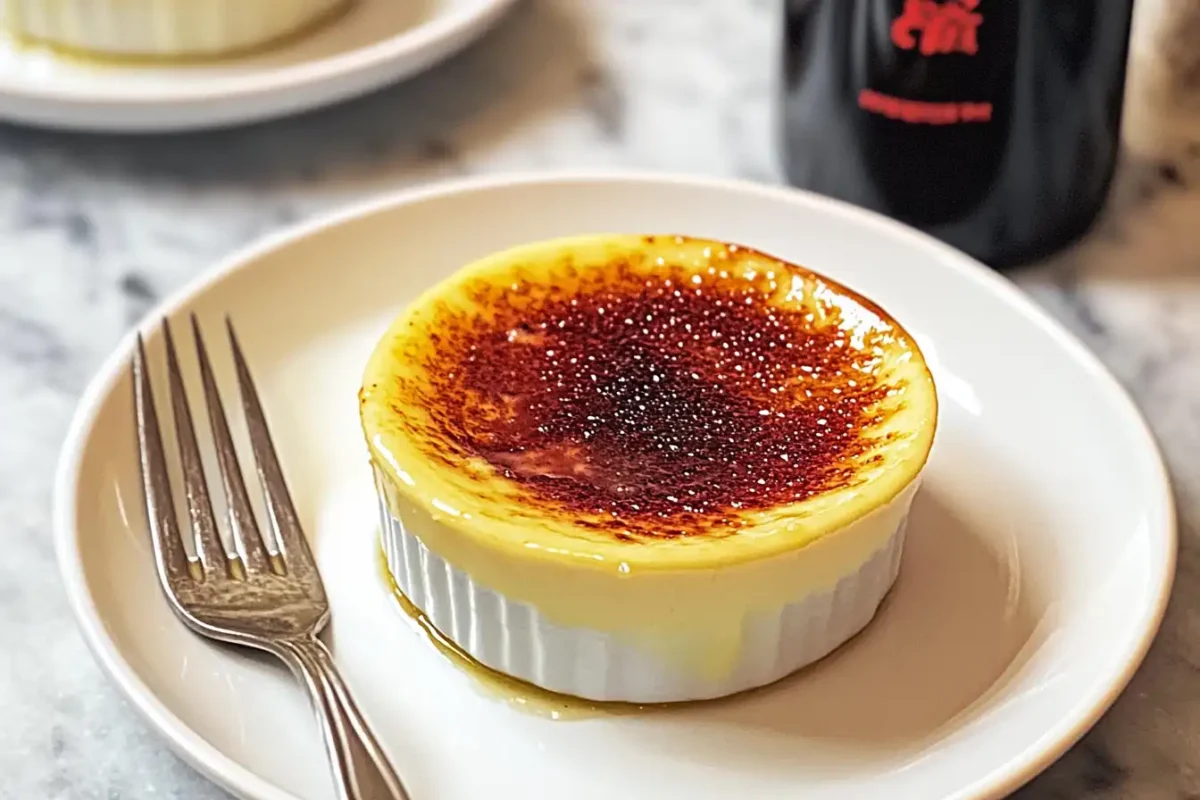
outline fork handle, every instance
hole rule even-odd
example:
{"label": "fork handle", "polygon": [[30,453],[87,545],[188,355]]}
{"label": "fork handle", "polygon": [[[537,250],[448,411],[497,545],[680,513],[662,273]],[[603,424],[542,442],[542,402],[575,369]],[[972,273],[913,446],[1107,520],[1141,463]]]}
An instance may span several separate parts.
{"label": "fork handle", "polygon": [[314,636],[288,640],[281,644],[284,658],[301,677],[310,691],[317,714],[320,719],[339,800],[410,800],[408,796],[354,701],[339,673],[331,654],[323,642]]}

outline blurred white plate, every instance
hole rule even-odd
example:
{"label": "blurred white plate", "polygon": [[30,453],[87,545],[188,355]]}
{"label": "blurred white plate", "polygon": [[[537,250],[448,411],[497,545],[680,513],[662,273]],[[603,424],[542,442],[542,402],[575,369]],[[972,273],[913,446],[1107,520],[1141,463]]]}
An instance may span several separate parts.
{"label": "blurred white plate", "polygon": [[[230,258],[154,313],[178,317],[194,310],[209,327],[231,312],[255,369],[295,497],[331,593],[335,655],[417,800],[499,797],[592,799],[633,798],[996,798],[1028,780],[1086,731],[1127,683],[1159,624],[1173,574],[1176,540],[1171,492],[1157,449],[1133,404],[1093,356],[1006,281],[946,246],[884,218],[809,194],[739,183],[644,176],[474,180],[405,194],[299,227]],[[669,712],[556,722],[526,714],[482,692],[397,615],[376,571],[373,491],[357,416],[356,392],[365,358],[390,318],[417,292],[469,260],[517,242],[599,230],[681,232],[742,242],[826,272],[879,301],[918,337],[938,380],[942,412],[938,438],[910,525],[910,542],[897,586],[872,626],[836,654],[792,679],[753,695]],[[325,762],[305,697],[280,668],[194,638],[171,616],[153,574],[135,457],[126,340],[87,390],[66,442],[56,488],[56,539],[68,595],[95,656],[132,703],[187,761],[239,796],[259,800],[329,799]],[[160,341],[150,322],[151,359],[161,358]]]}
{"label": "blurred white plate", "polygon": [[360,0],[349,12],[307,35],[251,56],[191,64],[112,65],[61,55],[45,48],[21,44],[0,35],[0,120],[68,129],[115,132],[165,132],[252,122],[302,111],[359,95],[420,72],[465,46],[492,25],[516,0]]}

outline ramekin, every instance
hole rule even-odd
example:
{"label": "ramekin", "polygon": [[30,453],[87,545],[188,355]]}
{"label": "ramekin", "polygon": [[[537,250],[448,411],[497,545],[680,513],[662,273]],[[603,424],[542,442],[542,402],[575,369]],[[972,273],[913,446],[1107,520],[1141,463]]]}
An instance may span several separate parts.
{"label": "ramekin", "polygon": [[[688,574],[658,573],[624,578],[659,583],[651,591],[664,598],[686,594],[688,585],[718,580],[733,587],[771,583],[795,588],[784,602],[763,606],[751,591],[721,600],[734,624],[709,627],[682,622],[681,639],[669,642],[635,627],[604,631],[565,623],[552,608],[540,608],[497,591],[429,548],[423,540],[443,533],[436,515],[410,501],[381,469],[376,468],[382,542],[388,568],[399,589],[440,631],[480,664],[550,691],[596,701],[650,704],[712,699],[770,684],[826,656],[869,624],[895,580],[900,567],[910,506],[919,482],[919,476],[887,504],[793,552],[757,561]],[[608,589],[614,599],[629,586],[615,574]]]}
{"label": "ramekin", "polygon": [[124,57],[196,57],[222,55],[250,49],[293,34],[354,0],[0,0],[5,27],[17,36],[81,52]]}

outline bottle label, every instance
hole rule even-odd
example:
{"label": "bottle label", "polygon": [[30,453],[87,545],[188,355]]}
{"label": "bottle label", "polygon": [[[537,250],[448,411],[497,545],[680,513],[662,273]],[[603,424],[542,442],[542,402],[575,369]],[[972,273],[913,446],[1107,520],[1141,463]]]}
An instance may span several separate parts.
{"label": "bottle label", "polygon": [[978,10],[981,0],[952,0],[942,3],[931,0],[906,0],[900,15],[894,21],[891,28],[891,38],[896,47],[907,50],[918,49],[923,56],[950,53],[962,53],[973,56],[978,53],[978,29],[983,21],[983,16]]}
{"label": "bottle label", "polygon": [[[904,4],[890,26],[891,43],[898,49],[912,52],[923,58],[953,54],[974,58],[979,52],[979,30],[985,19],[980,7],[982,0],[904,0]],[[992,103],[984,101],[947,101],[936,102],[902,97],[865,87],[859,93],[858,106],[865,111],[899,121],[914,124],[939,125],[989,122],[993,115]]]}

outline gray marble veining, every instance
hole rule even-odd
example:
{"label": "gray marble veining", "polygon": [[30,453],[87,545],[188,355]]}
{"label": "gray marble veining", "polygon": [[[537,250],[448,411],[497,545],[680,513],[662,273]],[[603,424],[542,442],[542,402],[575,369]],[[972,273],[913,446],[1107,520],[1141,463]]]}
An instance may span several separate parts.
{"label": "gray marble veining", "polygon": [[[557,0],[527,3],[477,47],[411,82],[333,109],[251,128],[207,134],[129,138],[71,135],[0,127],[0,530],[5,546],[0,571],[0,796],[4,800],[112,800],[226,797],[171,756],[103,679],[76,632],[60,588],[50,540],[50,484],[57,451],[75,403],[92,372],[125,330],[162,296],[241,243],[337,203],[433,179],[474,172],[577,167],[636,167],[779,180],[770,137],[776,0]],[[1162,441],[1177,486],[1183,538],[1179,577],[1163,632],[1128,691],[1085,741],[1018,795],[1025,800],[1060,798],[1200,798],[1200,282],[1200,116],[1187,117],[1198,104],[1177,97],[1186,80],[1157,80],[1157,64],[1144,64],[1131,96],[1128,153],[1106,218],[1078,248],[1014,278],[1088,343],[1130,388]],[[1157,0],[1159,5],[1185,5],[1192,0]]]}

